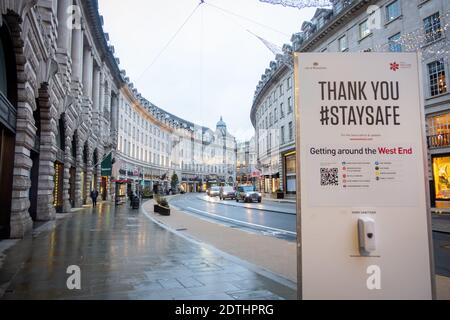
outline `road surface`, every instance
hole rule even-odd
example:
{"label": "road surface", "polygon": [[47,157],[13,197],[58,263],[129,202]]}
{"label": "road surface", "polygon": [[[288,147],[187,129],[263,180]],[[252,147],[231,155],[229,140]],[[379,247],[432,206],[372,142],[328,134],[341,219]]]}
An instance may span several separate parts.
{"label": "road surface", "polygon": [[[188,194],[172,198],[170,203],[183,211],[204,219],[238,228],[248,231],[261,233],[290,241],[295,241],[296,237],[296,225],[295,204],[291,203],[279,203],[271,201],[264,201],[260,204],[256,203],[237,203],[233,200],[220,200],[217,198],[210,198],[204,194]],[[434,253],[436,274],[450,277],[450,233],[438,232],[433,232]]]}
{"label": "road surface", "polygon": [[269,201],[261,203],[238,203],[234,200],[228,200],[210,199],[203,194],[197,194],[193,193],[176,197],[170,200],[170,204],[184,211],[197,216],[201,218],[228,225],[235,228],[239,228],[254,232],[259,232],[280,238],[294,241],[296,238],[296,225],[295,204],[278,203]]}

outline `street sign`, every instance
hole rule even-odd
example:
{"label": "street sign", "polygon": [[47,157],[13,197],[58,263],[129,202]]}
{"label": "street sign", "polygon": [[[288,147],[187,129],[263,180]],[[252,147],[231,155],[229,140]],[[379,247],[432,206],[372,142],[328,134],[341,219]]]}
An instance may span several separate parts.
{"label": "street sign", "polygon": [[299,296],[304,299],[429,299],[433,297],[434,287],[427,173],[428,164],[424,130],[424,113],[419,59],[415,53],[297,53],[295,59],[296,118],[297,122],[297,163],[300,173],[297,198],[299,257]]}

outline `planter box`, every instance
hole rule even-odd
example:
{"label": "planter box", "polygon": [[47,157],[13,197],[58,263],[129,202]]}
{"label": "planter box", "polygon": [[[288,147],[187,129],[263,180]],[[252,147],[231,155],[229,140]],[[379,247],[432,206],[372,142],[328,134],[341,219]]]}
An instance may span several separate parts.
{"label": "planter box", "polygon": [[276,195],[276,199],[284,199],[284,193],[277,192]]}
{"label": "planter box", "polygon": [[154,212],[164,216],[169,216],[170,214],[170,208],[161,206],[158,204],[154,204]]}

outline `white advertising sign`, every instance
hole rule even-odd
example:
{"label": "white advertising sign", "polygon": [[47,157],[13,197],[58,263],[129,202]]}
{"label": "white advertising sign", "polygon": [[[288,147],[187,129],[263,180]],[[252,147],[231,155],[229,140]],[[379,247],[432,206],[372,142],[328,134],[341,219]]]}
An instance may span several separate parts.
{"label": "white advertising sign", "polygon": [[423,130],[424,123],[418,55],[409,53],[300,53],[295,55],[295,79],[296,93],[298,165],[300,176],[298,184],[299,242],[301,249],[300,284],[303,299],[432,299],[432,271],[426,173],[427,164]]}

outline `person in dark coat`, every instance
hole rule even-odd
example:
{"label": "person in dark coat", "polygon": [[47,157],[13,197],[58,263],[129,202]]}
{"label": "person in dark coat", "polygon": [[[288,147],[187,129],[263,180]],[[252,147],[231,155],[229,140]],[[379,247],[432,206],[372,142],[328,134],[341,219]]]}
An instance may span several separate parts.
{"label": "person in dark coat", "polygon": [[97,203],[98,194],[99,194],[97,190],[95,189],[93,190],[92,190],[90,195],[92,200],[93,206],[94,207],[96,207]]}

